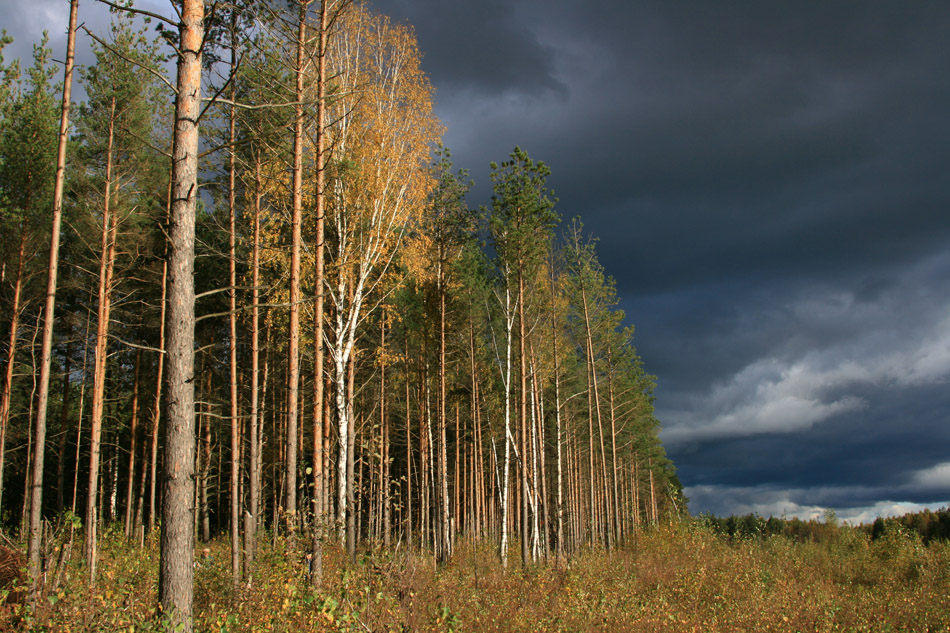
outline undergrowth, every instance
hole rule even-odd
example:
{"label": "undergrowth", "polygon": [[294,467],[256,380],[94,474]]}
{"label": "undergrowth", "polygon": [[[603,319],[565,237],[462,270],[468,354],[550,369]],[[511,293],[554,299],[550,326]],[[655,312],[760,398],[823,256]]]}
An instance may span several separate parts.
{"label": "undergrowth", "polygon": [[[844,527],[823,542],[798,542],[777,535],[765,539],[727,540],[692,522],[645,531],[615,551],[591,550],[576,553],[568,564],[547,563],[523,568],[515,561],[508,570],[502,569],[492,548],[484,542],[460,542],[451,563],[438,569],[429,554],[401,547],[364,551],[355,565],[345,565],[342,551],[328,546],[323,586],[313,590],[304,575],[303,556],[288,549],[284,541],[262,542],[251,586],[231,591],[228,542],[223,539],[208,544],[209,556],[200,556],[195,572],[195,630],[205,632],[464,631],[950,631],[950,546],[945,542],[922,543],[920,538],[897,527],[873,542],[860,530]],[[57,591],[49,591],[34,610],[22,605],[7,605],[0,614],[0,629],[25,631],[157,631],[156,612],[158,546],[130,547],[119,533],[103,538],[97,585],[90,587],[82,561],[72,560]]]}

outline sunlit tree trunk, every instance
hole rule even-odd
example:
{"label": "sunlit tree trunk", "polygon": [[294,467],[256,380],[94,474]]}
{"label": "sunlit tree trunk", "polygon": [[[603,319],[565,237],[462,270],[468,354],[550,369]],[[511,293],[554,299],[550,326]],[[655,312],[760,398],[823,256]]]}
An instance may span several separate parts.
{"label": "sunlit tree trunk", "polygon": [[106,167],[101,234],[97,326],[94,362],[89,473],[85,522],[85,535],[84,554],[86,559],[91,583],[95,584],[97,567],[97,541],[98,519],[96,511],[96,502],[98,494],[101,439],[105,400],[105,389],[109,328],[111,316],[111,294],[114,265],[116,230],[116,219],[111,207],[114,132],[116,110],[116,100],[114,96],[111,100],[106,155]]}
{"label": "sunlit tree trunk", "polygon": [[250,456],[248,508],[245,515],[245,575],[250,583],[251,571],[256,554],[257,540],[257,530],[259,523],[262,470],[260,444],[260,426],[261,414],[259,402],[260,384],[260,236],[262,185],[261,168],[262,158],[259,151],[254,154],[254,202],[253,221],[252,266],[251,356],[251,375],[249,425],[248,431]]}
{"label": "sunlit tree trunk", "polygon": [[[166,352],[166,343],[168,295],[168,243],[166,240],[162,267],[160,313],[159,322],[159,342],[156,373],[155,391],[151,415],[149,497],[149,512],[146,532],[151,533],[157,519],[158,459],[159,434],[160,426],[164,371]],[[172,178],[169,178],[167,197],[166,224],[170,225],[172,204]]]}
{"label": "sunlit tree trunk", "polygon": [[620,505],[618,485],[617,442],[616,417],[612,377],[611,354],[608,346],[607,355],[607,362],[608,366],[607,377],[608,400],[611,434],[611,480],[613,519],[613,532],[617,541],[623,537],[622,531]]}
{"label": "sunlit tree trunk", "polygon": [[236,112],[234,104],[236,97],[237,47],[237,13],[232,11],[230,25],[230,99],[232,103],[228,113],[228,208],[229,230],[229,331],[228,347],[229,359],[230,439],[231,454],[229,487],[230,507],[230,551],[232,586],[236,590],[241,579],[240,504],[239,486],[241,449],[240,438],[241,421],[239,415],[237,356],[237,293],[236,244]]}
{"label": "sunlit tree trunk", "polygon": [[445,255],[440,243],[438,259],[437,283],[439,319],[439,331],[438,404],[437,408],[439,444],[438,449],[438,467],[437,478],[439,482],[440,513],[439,526],[440,532],[438,540],[437,557],[440,562],[446,562],[451,556],[452,550],[449,505],[448,482],[447,445],[446,378],[446,290]]}
{"label": "sunlit tree trunk", "polygon": [[501,514],[500,521],[501,534],[500,545],[500,556],[503,567],[507,567],[508,563],[509,507],[510,485],[509,476],[512,447],[514,443],[511,426],[511,397],[512,333],[516,310],[511,304],[511,294],[506,283],[505,288],[504,317],[506,322],[505,341],[505,363],[502,376],[504,388],[504,427],[505,431],[504,456],[499,491],[500,495],[499,502]]}
{"label": "sunlit tree trunk", "polygon": [[562,402],[560,386],[560,364],[558,340],[558,333],[559,329],[557,303],[558,292],[557,273],[553,264],[550,266],[551,286],[550,290],[551,294],[550,314],[552,337],[552,351],[554,366],[555,421],[556,463],[556,530],[555,534],[556,544],[556,558],[559,564],[565,557],[564,537],[564,508],[562,438]]}
{"label": "sunlit tree trunk", "polygon": [[527,462],[528,458],[528,401],[527,378],[527,354],[525,312],[525,285],[523,272],[524,266],[520,261],[518,267],[517,307],[519,326],[519,396],[519,423],[521,491],[521,543],[522,565],[527,565],[531,554],[530,548],[529,517],[529,466]]}
{"label": "sunlit tree trunk", "polygon": [[300,339],[299,327],[301,295],[300,288],[300,265],[302,241],[303,133],[303,110],[306,31],[306,15],[312,0],[298,0],[299,9],[296,41],[295,90],[293,156],[290,286],[289,301],[288,350],[286,430],[287,434],[285,468],[284,510],[288,532],[293,542],[297,521],[297,457],[300,369],[299,343]]}
{"label": "sunlit tree trunk", "polygon": [[324,378],[325,362],[324,329],[325,224],[326,142],[325,129],[326,109],[325,96],[326,88],[327,0],[321,0],[318,27],[317,75],[316,168],[315,201],[316,231],[314,249],[315,268],[314,273],[315,304],[314,309],[314,382],[313,415],[313,503],[314,525],[311,556],[311,584],[316,586],[322,582],[323,532],[325,520],[323,498],[327,482],[324,476],[324,462],[327,458],[323,443],[327,421],[324,416],[325,401]]}
{"label": "sunlit tree trunk", "polygon": [[168,333],[168,423],[166,427],[159,592],[159,603],[170,629],[187,633],[192,631],[194,537],[193,533],[195,420],[194,401],[194,258],[198,157],[198,119],[201,102],[201,56],[204,37],[204,3],[200,0],[183,0],[181,10],[175,123],[173,141],[173,189],[170,234]]}
{"label": "sunlit tree trunk", "polygon": [[2,396],[0,396],[0,507],[2,509],[3,481],[6,447],[6,434],[10,417],[11,397],[17,347],[17,339],[21,308],[20,304],[23,282],[23,274],[27,235],[25,223],[21,223],[17,260],[17,269],[14,287],[10,329],[8,340],[7,355]]}
{"label": "sunlit tree trunk", "polygon": [[29,521],[28,570],[31,586],[31,599],[36,602],[41,570],[40,555],[42,532],[42,497],[49,384],[52,356],[52,342],[57,284],[67,138],[74,59],[76,29],[78,12],[78,0],[71,0],[61,114],[53,204],[53,212],[48,271],[39,381],[34,429]]}

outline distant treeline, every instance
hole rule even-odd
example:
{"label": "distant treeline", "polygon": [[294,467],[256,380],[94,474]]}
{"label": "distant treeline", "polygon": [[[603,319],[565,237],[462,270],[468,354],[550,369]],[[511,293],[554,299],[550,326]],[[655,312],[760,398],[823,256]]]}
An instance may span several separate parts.
{"label": "distant treeline", "polygon": [[[827,511],[822,520],[814,519],[806,521],[796,518],[786,519],[773,517],[765,518],[756,514],[722,517],[705,514],[700,517],[700,522],[718,535],[735,540],[755,538],[767,538],[774,535],[780,535],[799,541],[820,542],[836,535],[842,528],[833,511]],[[865,532],[873,540],[879,539],[888,532],[896,529],[917,534],[925,544],[935,540],[950,540],[950,508],[944,508],[936,511],[926,510],[897,517],[887,518],[878,517],[872,524],[866,524],[849,528]]]}

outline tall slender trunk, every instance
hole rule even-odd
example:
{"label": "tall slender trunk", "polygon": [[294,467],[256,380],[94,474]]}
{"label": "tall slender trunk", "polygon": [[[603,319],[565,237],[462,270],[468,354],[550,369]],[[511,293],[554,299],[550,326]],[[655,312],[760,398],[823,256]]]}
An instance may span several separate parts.
{"label": "tall slender trunk", "polygon": [[406,539],[408,543],[412,544],[413,533],[412,509],[413,505],[412,488],[412,454],[410,381],[411,375],[409,363],[409,338],[407,333],[404,340],[405,390],[405,398],[406,408],[405,412],[406,462],[406,491],[404,504],[406,513]]}
{"label": "tall slender trunk", "polygon": [[[159,430],[160,426],[164,371],[166,352],[166,333],[167,325],[166,320],[168,301],[168,278],[169,264],[167,256],[168,252],[168,240],[165,244],[162,269],[160,314],[159,321],[159,349],[157,361],[155,391],[151,417],[150,450],[149,503],[149,511],[146,531],[150,534],[156,522],[157,514],[157,489]],[[170,225],[171,219],[172,197],[172,178],[169,178],[167,195],[166,224]]]}
{"label": "tall slender trunk", "polygon": [[651,458],[648,463],[649,471],[650,493],[650,516],[652,524],[656,524],[658,520],[658,515],[655,491],[654,476],[654,472]]}
{"label": "tall slender trunk", "polygon": [[126,538],[131,538],[133,534],[133,506],[136,475],[136,461],[138,426],[139,392],[139,385],[141,358],[141,350],[137,348],[135,356],[133,387],[130,422],[130,443],[128,467],[128,478],[126,484],[126,492],[124,526],[124,531]]}
{"label": "tall slender trunk", "polygon": [[354,524],[351,519],[352,509],[352,462],[353,430],[351,389],[349,385],[353,361],[352,355],[355,344],[356,329],[361,311],[362,289],[355,289],[356,282],[349,277],[356,272],[345,270],[342,266],[337,279],[337,300],[346,303],[348,309],[339,308],[335,309],[335,339],[332,354],[334,366],[335,399],[339,434],[338,477],[337,481],[338,495],[338,511],[337,516],[339,540],[348,544],[352,542],[355,548],[355,534],[350,538],[350,529]]}
{"label": "tall slender trunk", "polygon": [[511,305],[510,289],[506,285],[505,292],[506,345],[505,356],[505,364],[503,380],[504,386],[504,413],[505,441],[504,458],[499,486],[501,515],[500,519],[501,527],[500,556],[503,567],[507,567],[508,561],[509,507],[510,485],[509,478],[511,451],[513,443],[511,427],[511,379],[512,333],[514,317],[514,311]]}
{"label": "tall slender trunk", "polygon": [[348,510],[346,530],[347,534],[346,543],[348,558],[351,564],[356,564],[356,531],[354,506],[355,484],[354,476],[355,462],[355,423],[353,407],[355,388],[355,360],[350,356],[347,369],[346,398],[347,420],[348,424],[347,445],[346,476],[347,474],[346,501]]}
{"label": "tall slender trunk", "polygon": [[[76,447],[74,463],[77,466],[80,462],[80,455],[82,431],[82,420],[84,409],[84,401],[86,385],[87,367],[89,347],[88,342],[88,338],[91,319],[91,313],[87,312],[87,318],[83,340],[83,363],[81,372],[82,380],[80,387],[80,393],[78,407],[76,437]],[[71,503],[71,512],[75,515],[78,495],[78,490],[79,468],[74,466],[74,472]]]}
{"label": "tall slender trunk", "polygon": [[614,532],[618,540],[623,537],[623,532],[621,522],[621,518],[617,469],[617,449],[616,438],[617,434],[616,427],[616,418],[615,405],[612,384],[612,379],[611,354],[608,347],[607,364],[608,362],[607,382],[609,411],[611,435],[611,483],[613,503],[613,516]]}
{"label": "tall slender trunk", "polygon": [[35,603],[39,586],[41,567],[40,554],[42,534],[41,526],[42,514],[42,499],[49,384],[52,356],[52,344],[58,274],[58,268],[67,138],[74,62],[76,27],[78,12],[78,0],[71,0],[61,115],[57,155],[57,163],[54,188],[53,212],[48,271],[38,396],[35,416],[29,520],[28,569],[31,585],[31,599]]}
{"label": "tall slender trunk", "polygon": [[237,71],[236,12],[232,11],[230,27],[230,97],[232,104],[229,110],[228,128],[229,136],[228,197],[229,225],[229,361],[231,465],[229,486],[230,502],[230,542],[232,585],[236,590],[241,579],[240,506],[239,486],[240,464],[240,422],[238,405],[237,338],[237,305],[236,288],[237,284],[236,261],[236,193],[235,189],[236,173],[236,112],[234,104],[236,97],[236,87],[235,76]]}
{"label": "tall slender trunk", "polygon": [[17,270],[14,289],[12,310],[2,397],[0,397],[0,507],[2,509],[3,479],[5,460],[5,453],[6,433],[10,416],[11,396],[17,346],[17,337],[21,308],[20,304],[23,282],[23,274],[27,233],[25,223],[21,223],[17,262]]}
{"label": "tall slender trunk", "polygon": [[[200,425],[199,432],[202,442],[197,458],[200,487],[198,493],[198,498],[200,505],[199,522],[202,543],[207,543],[211,540],[210,521],[209,486],[209,480],[212,467],[211,461],[212,445],[212,432],[211,428],[212,412],[211,407],[212,387],[211,383],[212,373],[206,368],[206,363],[202,362],[202,372],[205,376],[204,388],[199,397],[203,404],[199,407],[204,411],[204,415],[199,418]],[[212,340],[210,349],[213,349],[214,341]]]}
{"label": "tall slender trunk", "polygon": [[[589,374],[593,391],[591,396],[598,427],[598,434],[600,446],[600,454],[601,476],[604,488],[605,513],[597,515],[602,523],[606,547],[610,549],[613,545],[613,525],[609,518],[609,499],[606,495],[606,487],[608,483],[606,468],[606,455],[599,392],[597,371],[594,352],[592,329],[586,292],[582,290],[582,296],[585,324],[586,342]],[[593,457],[591,457],[591,465],[593,468]]]}
{"label": "tall slender trunk", "polygon": [[175,121],[173,141],[173,188],[170,231],[168,335],[168,422],[166,426],[159,591],[160,608],[171,629],[189,633],[193,630],[194,488],[195,415],[194,404],[194,334],[195,318],[194,267],[195,217],[197,197],[198,119],[201,102],[201,49],[204,37],[204,3],[200,0],[183,0],[181,11]]}
{"label": "tall slender trunk", "polygon": [[68,425],[71,388],[71,364],[73,351],[72,328],[69,324],[70,330],[66,347],[64,363],[62,400],[60,410],[59,433],[59,444],[57,454],[56,489],[55,511],[57,516],[61,515],[65,507],[65,483],[67,436],[66,430]]}
{"label": "tall slender trunk", "polygon": [[380,475],[380,492],[382,532],[384,546],[388,548],[391,542],[391,533],[390,526],[391,514],[390,491],[390,436],[389,413],[387,409],[386,386],[386,368],[387,364],[386,351],[386,336],[387,312],[384,306],[381,319],[380,346],[383,355],[380,368],[380,417],[381,439],[380,456],[381,460]]}
{"label": "tall slender trunk", "polygon": [[521,542],[522,566],[527,565],[530,553],[529,546],[529,525],[528,521],[529,507],[529,482],[527,458],[528,435],[527,386],[527,361],[525,311],[525,286],[523,274],[523,266],[519,265],[518,284],[519,353],[520,369],[519,373],[520,385],[519,395],[520,399],[519,417],[520,427],[520,454],[521,482]]}
{"label": "tall slender trunk", "polygon": [[[33,329],[33,336],[29,346],[31,357],[31,365],[32,387],[29,399],[30,405],[28,419],[34,419],[36,398],[39,381],[37,369],[36,347],[36,340],[41,331],[40,322],[43,314],[38,314]],[[20,534],[25,534],[29,526],[31,507],[32,477],[24,477],[24,483],[23,504],[21,513]],[[30,433],[27,439],[27,455],[26,472],[31,474],[34,454],[34,434]]]}
{"label": "tall slender trunk", "polygon": [[439,333],[438,404],[437,408],[439,444],[438,451],[438,473],[440,504],[440,534],[437,559],[444,564],[451,556],[452,550],[449,506],[448,483],[447,445],[446,380],[446,319],[445,256],[440,244],[437,275],[439,310]]}
{"label": "tall slender trunk", "polygon": [[324,130],[326,114],[325,94],[326,78],[327,15],[327,0],[322,0],[319,13],[317,62],[318,66],[317,90],[315,214],[316,218],[314,287],[315,293],[314,320],[314,387],[313,410],[313,462],[314,492],[313,503],[314,525],[311,557],[312,557],[310,578],[313,585],[319,585],[322,581],[323,570],[322,565],[323,552],[322,543],[324,522],[322,496],[327,483],[323,475],[323,462],[327,459],[323,447],[324,428],[327,423],[323,416],[325,395],[324,388],[324,297],[325,185],[325,134]]}
{"label": "tall slender trunk", "polygon": [[293,155],[292,213],[291,228],[292,236],[290,274],[288,345],[287,437],[285,471],[285,493],[284,508],[288,531],[293,541],[297,520],[297,448],[300,369],[299,343],[300,339],[299,325],[300,315],[300,267],[302,235],[303,131],[304,69],[306,34],[306,16],[311,0],[299,0],[298,30],[296,43],[295,92]]}
{"label": "tall slender trunk", "polygon": [[262,474],[261,469],[261,453],[259,444],[260,426],[260,409],[259,402],[260,380],[260,224],[262,189],[261,166],[262,159],[259,152],[255,154],[254,176],[255,180],[253,221],[252,267],[251,357],[251,376],[249,426],[250,462],[248,507],[245,514],[245,575],[250,583],[251,571],[256,554],[257,532],[259,519]]}
{"label": "tall slender trunk", "polygon": [[560,364],[558,342],[557,302],[557,275],[552,264],[551,269],[551,305],[552,349],[554,368],[555,415],[556,433],[556,552],[556,558],[559,563],[563,560],[565,554],[564,537],[563,463],[562,458],[562,405],[560,389]]}
{"label": "tall slender trunk", "polygon": [[110,102],[109,124],[106,151],[106,165],[101,235],[96,343],[95,348],[91,422],[90,458],[86,508],[84,553],[87,563],[90,582],[95,584],[97,567],[97,541],[98,519],[96,511],[96,502],[98,490],[102,426],[104,414],[108,340],[111,312],[111,294],[116,232],[116,218],[111,208],[114,131],[116,115],[116,100],[114,95]]}

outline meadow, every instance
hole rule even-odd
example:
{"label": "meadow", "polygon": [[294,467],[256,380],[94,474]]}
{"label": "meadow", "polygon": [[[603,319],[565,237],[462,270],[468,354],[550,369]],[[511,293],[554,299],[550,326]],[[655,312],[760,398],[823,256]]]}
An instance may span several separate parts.
{"label": "meadow", "polygon": [[[323,586],[313,590],[305,575],[302,555],[289,551],[281,537],[262,543],[252,587],[231,591],[227,540],[212,541],[195,568],[195,630],[212,632],[303,631],[497,631],[950,631],[950,544],[942,540],[924,544],[919,535],[895,524],[873,541],[866,530],[841,526],[817,542],[776,535],[754,538],[730,538],[718,535],[699,521],[685,521],[646,530],[611,552],[595,549],[576,553],[568,563],[523,568],[515,559],[507,571],[499,565],[493,549],[483,542],[460,542],[450,563],[438,569],[431,555],[404,547],[362,552],[356,565],[344,565],[342,549],[327,548]],[[0,630],[77,632],[157,630],[154,608],[157,585],[158,545],[130,546],[118,530],[103,537],[99,579],[94,589],[86,581],[77,543],[72,561],[63,567],[58,588],[51,589],[34,610],[22,605],[6,605],[0,616]]]}

